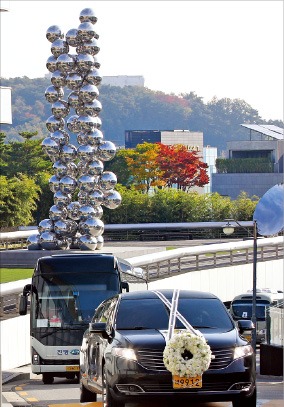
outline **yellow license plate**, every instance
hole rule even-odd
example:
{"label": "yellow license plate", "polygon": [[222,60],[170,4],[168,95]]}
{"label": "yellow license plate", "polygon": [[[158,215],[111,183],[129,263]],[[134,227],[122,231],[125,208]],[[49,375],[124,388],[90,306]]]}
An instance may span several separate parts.
{"label": "yellow license plate", "polygon": [[173,388],[177,389],[192,388],[201,388],[202,386],[202,376],[190,377],[181,377],[174,375],[173,376]]}
{"label": "yellow license plate", "polygon": [[66,366],[66,371],[79,371],[79,366]]}

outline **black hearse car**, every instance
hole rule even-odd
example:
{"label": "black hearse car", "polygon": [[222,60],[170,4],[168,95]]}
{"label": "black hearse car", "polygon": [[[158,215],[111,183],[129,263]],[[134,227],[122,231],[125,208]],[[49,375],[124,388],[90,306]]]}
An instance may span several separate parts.
{"label": "black hearse car", "polygon": [[[169,323],[169,310],[154,291],[139,291],[117,295],[101,303],[97,309],[88,330],[84,333],[80,354],[80,402],[96,401],[98,394],[105,393],[107,407],[124,407],[126,402],[160,399],[164,397],[168,402],[179,397],[187,401],[232,401],[234,407],[256,407],[255,359],[252,347],[241,335],[241,320],[237,327],[223,304],[215,295],[203,292],[180,290],[178,302],[178,310],[187,321],[204,335],[213,355],[209,368],[203,373],[201,386],[190,388],[173,388],[172,375],[163,364],[163,354],[166,344],[165,339]],[[159,290],[171,303],[173,290]],[[177,319],[175,328],[180,330],[186,327]]]}

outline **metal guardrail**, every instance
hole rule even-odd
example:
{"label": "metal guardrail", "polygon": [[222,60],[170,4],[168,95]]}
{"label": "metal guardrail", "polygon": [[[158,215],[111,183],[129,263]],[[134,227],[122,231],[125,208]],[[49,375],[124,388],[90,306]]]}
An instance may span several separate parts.
{"label": "metal guardrail", "polygon": [[[241,264],[251,263],[253,260],[253,240],[241,241],[188,247],[171,250],[139,256],[126,259],[134,268],[136,275],[143,278],[148,282],[162,279],[167,277],[203,269],[207,269],[219,267],[226,267]],[[260,262],[283,258],[283,236],[271,238],[258,239],[258,246],[257,261]],[[15,301],[16,296],[20,294],[25,284],[29,283],[31,279],[28,279],[12,283],[1,284],[0,303],[2,308],[0,310],[0,316],[3,316],[11,308],[12,300],[9,304],[9,308],[3,297],[14,296],[14,308],[18,305]]]}

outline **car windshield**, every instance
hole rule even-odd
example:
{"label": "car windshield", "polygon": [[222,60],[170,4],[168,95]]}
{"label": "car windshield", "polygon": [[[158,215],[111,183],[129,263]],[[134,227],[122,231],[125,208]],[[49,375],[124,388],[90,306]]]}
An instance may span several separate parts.
{"label": "car windshield", "polygon": [[[153,329],[164,330],[168,329],[169,317],[169,310],[158,297],[157,299],[123,299],[119,306],[116,322],[116,329],[120,330],[125,329]],[[216,329],[221,332],[225,332],[233,329],[233,324],[226,310],[221,302],[217,299],[204,299],[194,298],[188,299],[180,298],[178,304],[178,310],[182,315],[194,328],[202,330],[205,329]],[[177,319],[175,329],[185,329],[184,325]]]}
{"label": "car windshield", "polygon": [[[232,312],[234,317],[238,318],[247,319],[251,319],[252,315],[252,301],[250,300],[237,300],[232,303]],[[266,308],[271,304],[267,301],[257,301],[256,304],[256,316],[258,320],[265,320],[265,316]]]}

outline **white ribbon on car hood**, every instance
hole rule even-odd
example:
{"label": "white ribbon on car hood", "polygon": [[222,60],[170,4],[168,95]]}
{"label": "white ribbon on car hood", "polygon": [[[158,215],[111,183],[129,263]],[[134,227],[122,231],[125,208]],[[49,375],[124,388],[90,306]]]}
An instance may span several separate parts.
{"label": "white ribbon on car hood", "polygon": [[[160,299],[170,311],[169,324],[166,338],[166,343],[170,340],[174,332],[176,319],[177,318],[185,327],[187,329],[192,333],[198,336],[203,336],[201,332],[193,328],[191,324],[183,317],[177,309],[178,305],[179,293],[180,290],[176,289],[174,289],[172,298],[172,302],[171,302],[160,292],[156,290],[152,290]],[[164,334],[165,331],[159,331],[163,334]]]}

